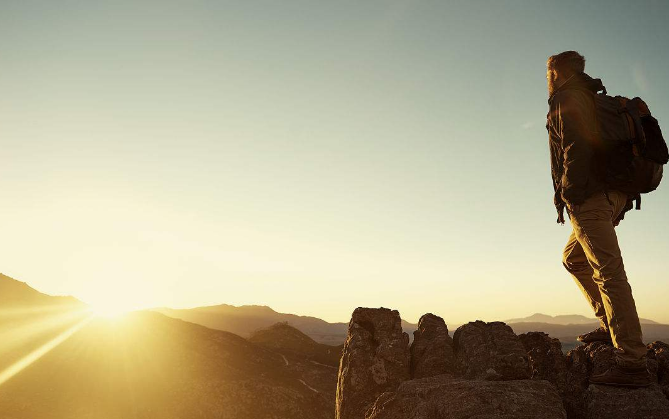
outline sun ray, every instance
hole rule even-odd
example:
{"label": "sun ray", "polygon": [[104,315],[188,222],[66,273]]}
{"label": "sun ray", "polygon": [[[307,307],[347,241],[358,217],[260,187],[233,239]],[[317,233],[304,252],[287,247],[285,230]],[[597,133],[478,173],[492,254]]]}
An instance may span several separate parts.
{"label": "sun ray", "polygon": [[86,310],[86,306],[71,306],[60,304],[52,304],[50,305],[26,306],[8,307],[0,308],[0,320],[6,317],[12,317],[36,314],[48,314],[56,312],[70,312],[75,311],[82,312]]}
{"label": "sun ray", "polygon": [[27,367],[39,359],[53,349],[65,341],[92,320],[92,316],[88,316],[83,319],[54,338],[44,344],[19,360],[2,371],[0,371],[0,386],[6,382]]}
{"label": "sun ray", "polygon": [[32,340],[36,339],[45,334],[55,334],[59,330],[88,314],[87,310],[74,310],[52,315],[44,318],[44,316],[26,321],[21,322],[13,316],[11,323],[0,324],[0,354],[1,354]]}

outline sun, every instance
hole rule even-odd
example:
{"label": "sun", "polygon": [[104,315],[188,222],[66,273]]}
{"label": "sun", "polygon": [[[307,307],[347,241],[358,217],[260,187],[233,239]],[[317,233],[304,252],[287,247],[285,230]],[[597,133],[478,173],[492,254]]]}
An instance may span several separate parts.
{"label": "sun", "polygon": [[111,319],[119,318],[131,311],[133,311],[133,308],[122,304],[101,303],[103,304],[95,304],[90,307],[92,314],[96,317]]}
{"label": "sun", "polygon": [[102,318],[113,319],[121,317],[130,312],[144,309],[148,307],[140,302],[137,295],[133,295],[122,288],[115,288],[107,287],[105,288],[96,290],[95,294],[88,296],[82,300],[86,302],[89,308],[91,315],[98,318]]}

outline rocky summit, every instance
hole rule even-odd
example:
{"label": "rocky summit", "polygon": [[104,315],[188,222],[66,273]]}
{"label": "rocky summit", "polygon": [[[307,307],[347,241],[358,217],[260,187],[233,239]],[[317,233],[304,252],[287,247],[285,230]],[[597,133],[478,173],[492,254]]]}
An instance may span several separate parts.
{"label": "rocky summit", "polygon": [[666,390],[666,379],[669,374],[668,366],[665,362],[667,345],[661,342],[655,342],[648,345],[648,368],[654,378],[654,384],[648,388],[629,389],[589,384],[588,380],[591,375],[606,371],[614,362],[614,350],[611,345],[598,342],[594,342],[587,345],[581,346],[569,352],[566,357],[566,383],[563,395],[563,399],[570,419],[634,419],[638,418],[649,419],[664,419],[669,418],[669,401],[663,391],[663,386]]}
{"label": "rocky summit", "polygon": [[431,313],[422,316],[410,347],[407,333],[402,332],[399,312],[385,308],[356,308],[350,322],[339,368],[336,399],[336,419],[457,419],[462,418],[517,419],[669,419],[669,346],[661,341],[648,344],[648,368],[654,378],[654,384],[648,388],[631,389],[589,384],[590,376],[606,370],[613,362],[613,346],[599,342],[578,347],[564,354],[559,340],[539,331],[516,335],[511,327],[502,322],[475,321],[459,327],[451,340],[445,320]]}
{"label": "rocky summit", "polygon": [[486,323],[481,321],[477,321],[460,326],[454,333],[454,342],[458,369],[465,378],[476,378],[494,380],[502,380],[525,379],[530,378],[530,373],[527,354],[522,343],[510,327],[501,322]]}
{"label": "rocky summit", "polygon": [[365,411],[383,392],[395,390],[399,384],[410,379],[409,362],[409,335],[402,331],[400,315],[398,311],[384,308],[375,309],[357,308],[354,312],[348,328],[348,333],[339,367],[336,397],[336,417],[344,419],[364,418]]}
{"label": "rocky summit", "polygon": [[418,328],[414,333],[414,339],[411,345],[410,351],[411,359],[410,366],[412,378],[421,378],[454,372],[455,366],[455,358],[453,348],[453,341],[448,332],[448,329],[444,321],[441,317],[429,313],[422,316],[418,324]]}

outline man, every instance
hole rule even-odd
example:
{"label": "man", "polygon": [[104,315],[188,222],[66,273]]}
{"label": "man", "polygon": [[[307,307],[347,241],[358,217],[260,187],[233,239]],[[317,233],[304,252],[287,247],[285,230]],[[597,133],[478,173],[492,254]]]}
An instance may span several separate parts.
{"label": "man", "polygon": [[635,304],[625,271],[614,228],[629,207],[627,194],[609,189],[604,181],[606,168],[603,154],[598,146],[599,141],[593,94],[603,89],[601,81],[584,74],[585,58],[575,51],[568,51],[549,57],[547,63],[547,74],[549,97],[549,111],[547,118],[555,205],[558,211],[558,223],[564,223],[565,208],[573,228],[563,253],[563,265],[572,276],[600,321],[602,327],[578,337],[584,343],[596,341],[611,342],[615,348],[616,364],[607,371],[591,377],[591,383],[637,387],[649,386],[650,378],[646,366],[646,352]]}

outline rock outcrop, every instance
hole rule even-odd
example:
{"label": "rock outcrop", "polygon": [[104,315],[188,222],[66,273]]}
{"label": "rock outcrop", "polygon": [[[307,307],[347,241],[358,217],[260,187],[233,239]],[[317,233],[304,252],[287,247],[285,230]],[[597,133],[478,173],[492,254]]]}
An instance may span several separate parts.
{"label": "rock outcrop", "polygon": [[395,392],[384,393],[375,403],[365,419],[464,419],[468,418],[505,419],[515,418],[532,419],[566,419],[561,400],[552,385],[545,381],[526,380],[504,381],[491,381],[454,379],[447,375],[441,375],[428,378],[412,380],[402,383]]}
{"label": "rock outcrop", "polygon": [[402,331],[400,315],[398,311],[384,308],[375,309],[358,307],[354,312],[348,328],[348,334],[340,363],[336,397],[336,419],[363,419],[366,411],[382,393],[395,390],[400,383],[410,378],[409,365],[409,336]]}
{"label": "rock outcrop", "polygon": [[511,328],[502,322],[472,322],[459,327],[451,340],[443,318],[429,313],[421,317],[410,351],[407,346],[408,335],[401,333],[399,313],[388,309],[357,308],[354,312],[340,365],[337,393],[337,419],[457,419],[461,418],[502,419],[554,418],[573,419],[669,419],[669,345],[659,341],[648,345],[648,368],[655,380],[650,387],[635,389],[589,384],[590,376],[606,371],[615,362],[613,346],[600,342],[580,346],[564,355],[560,341],[542,332],[530,332],[517,336]]}
{"label": "rock outcrop", "polygon": [[410,366],[412,378],[422,378],[449,373],[453,373],[455,368],[455,358],[453,350],[453,340],[449,335],[447,326],[442,318],[433,314],[429,313],[421,317],[418,324],[418,328],[414,333],[414,339],[410,347],[411,361]]}
{"label": "rock outcrop", "polygon": [[528,357],[529,365],[531,373],[531,378],[537,380],[546,380],[554,384],[561,394],[564,393],[566,385],[566,358],[562,351],[561,343],[558,339],[552,338],[545,333],[541,332],[529,332],[518,336],[523,345]]}
{"label": "rock outcrop", "polygon": [[[607,418],[611,419],[656,418],[669,418],[669,401],[662,392],[662,386],[655,383],[648,388],[629,389],[589,384],[589,376],[606,371],[614,362],[614,349],[611,345],[600,342],[593,342],[570,351],[567,356],[567,365],[566,386],[563,398],[569,419],[596,419]],[[659,341],[649,345],[649,355],[648,366],[656,380],[669,372],[666,365],[660,366],[656,358],[666,356],[664,351],[668,346]]]}
{"label": "rock outcrop", "polygon": [[648,345],[648,359],[654,361],[656,368],[656,374],[658,382],[665,396],[669,399],[669,344],[662,342],[654,342]]}
{"label": "rock outcrop", "polygon": [[511,328],[502,322],[494,322],[488,323],[477,321],[460,326],[454,333],[454,346],[458,371],[463,377],[473,379],[502,380],[527,379],[531,377],[528,361],[528,357],[521,341]]}

